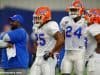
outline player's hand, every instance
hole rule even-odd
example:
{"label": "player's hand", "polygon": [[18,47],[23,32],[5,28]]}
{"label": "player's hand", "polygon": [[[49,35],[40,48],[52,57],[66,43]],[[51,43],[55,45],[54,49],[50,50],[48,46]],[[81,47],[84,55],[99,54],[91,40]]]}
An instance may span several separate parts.
{"label": "player's hand", "polygon": [[53,58],[54,60],[54,53],[50,52],[49,51],[49,56]]}
{"label": "player's hand", "polygon": [[96,48],[95,52],[96,50],[96,53],[100,54],[100,48]]}
{"label": "player's hand", "polygon": [[14,45],[9,43],[7,47],[10,48],[14,47],[12,46]]}
{"label": "player's hand", "polygon": [[47,53],[43,56],[44,60],[48,60],[49,57],[55,58],[54,57],[53,53],[49,52]]}
{"label": "player's hand", "polygon": [[48,60],[49,56],[50,58],[49,53],[45,53],[43,57],[45,59],[43,60]]}

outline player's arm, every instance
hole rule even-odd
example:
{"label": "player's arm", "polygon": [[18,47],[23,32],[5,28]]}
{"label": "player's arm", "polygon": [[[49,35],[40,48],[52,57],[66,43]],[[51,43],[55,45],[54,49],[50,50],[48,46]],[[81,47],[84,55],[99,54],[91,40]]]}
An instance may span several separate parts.
{"label": "player's arm", "polygon": [[8,35],[9,34],[5,34],[2,41],[1,39],[0,42],[0,48],[12,47],[12,44],[11,44],[7,42],[11,40],[10,39]]}
{"label": "player's arm", "polygon": [[55,53],[56,51],[58,53],[59,52],[61,48],[64,43],[64,38],[61,32],[57,31],[54,35],[55,41],[56,39],[56,43],[54,47],[51,51],[51,55]]}
{"label": "player's arm", "polygon": [[97,45],[96,52],[100,54],[100,34],[99,34],[95,36],[96,42],[97,40]]}
{"label": "player's arm", "polygon": [[97,41],[97,45],[96,52],[99,53],[100,53],[100,25],[96,24],[98,25],[91,25],[89,31],[92,36],[94,36],[95,40]]}
{"label": "player's arm", "polygon": [[32,32],[31,37],[32,41],[33,39],[33,49],[34,51],[32,52],[36,53],[37,49],[37,44],[38,46],[37,41],[37,40],[34,32],[33,34]]}
{"label": "player's arm", "polygon": [[65,41],[65,29],[64,31],[63,29],[62,34],[64,38]]}
{"label": "player's arm", "polygon": [[62,34],[62,32],[61,34],[58,30],[54,35],[53,37],[55,38],[56,42],[55,46],[54,47],[51,51],[52,52],[47,53],[43,56],[44,58],[44,60],[46,60],[50,57],[54,58],[54,53],[59,53],[60,50],[64,42],[64,38]]}
{"label": "player's arm", "polygon": [[6,42],[2,40],[0,40],[0,48],[4,48],[8,46],[10,45]]}
{"label": "player's arm", "polygon": [[[56,22],[52,23],[52,25],[49,25],[50,27],[48,27],[48,29],[49,31],[48,31],[51,36],[54,37],[54,39],[56,40],[56,43],[53,49],[51,50],[51,52],[50,52],[50,56],[52,56],[53,54],[57,52],[58,53],[60,50],[62,46],[64,44],[64,37],[63,37],[63,34],[60,32],[58,25]],[[53,26],[52,26],[53,25]]]}
{"label": "player's arm", "polygon": [[34,41],[33,46],[34,53],[36,53],[37,49],[37,43],[38,42]]}
{"label": "player's arm", "polygon": [[67,17],[63,17],[61,20],[60,25],[61,31],[64,37],[65,40],[65,33],[66,25],[67,25],[69,21],[69,17],[65,16]]}

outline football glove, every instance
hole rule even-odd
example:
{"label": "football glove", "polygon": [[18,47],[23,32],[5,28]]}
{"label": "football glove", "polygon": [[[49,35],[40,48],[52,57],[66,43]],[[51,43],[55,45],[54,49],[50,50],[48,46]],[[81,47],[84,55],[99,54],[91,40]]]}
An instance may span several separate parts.
{"label": "football glove", "polygon": [[45,59],[43,60],[48,60],[49,57],[55,58],[54,57],[53,53],[47,52],[49,53],[45,53],[43,57]]}

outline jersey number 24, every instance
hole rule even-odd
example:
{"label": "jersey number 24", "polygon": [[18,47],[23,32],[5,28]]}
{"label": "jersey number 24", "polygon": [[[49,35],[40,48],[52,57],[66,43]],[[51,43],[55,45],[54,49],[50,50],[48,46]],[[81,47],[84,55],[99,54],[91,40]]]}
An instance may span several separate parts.
{"label": "jersey number 24", "polygon": [[82,28],[80,27],[73,32],[72,33],[73,28],[71,26],[67,26],[66,29],[66,37],[71,38],[73,34],[75,36],[77,36],[80,40],[80,38],[82,34]]}

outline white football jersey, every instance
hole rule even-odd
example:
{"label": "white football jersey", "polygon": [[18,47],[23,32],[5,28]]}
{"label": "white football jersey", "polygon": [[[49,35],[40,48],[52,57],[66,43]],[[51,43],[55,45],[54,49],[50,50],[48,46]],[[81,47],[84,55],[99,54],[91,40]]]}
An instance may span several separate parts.
{"label": "white football jersey", "polygon": [[60,23],[61,29],[65,31],[65,50],[78,50],[85,49],[84,36],[85,38],[84,32],[86,28],[87,24],[84,18],[82,18],[77,22],[75,23],[71,17],[67,16],[63,18],[62,19]]}
{"label": "white football jersey", "polygon": [[56,40],[54,38],[54,34],[59,31],[59,29],[58,24],[54,21],[49,21],[49,22],[45,24],[45,25],[40,28],[38,28],[35,32],[34,30],[34,34],[35,34],[38,45],[37,50],[37,54],[35,55],[39,56],[43,56],[45,53],[46,52],[47,52],[53,49],[56,43]]}
{"label": "white football jersey", "polygon": [[96,24],[94,24],[90,26],[86,28],[86,29],[85,33],[88,39],[87,50],[86,49],[87,53],[86,51],[87,56],[88,56],[92,55],[94,51],[97,46],[97,43],[94,36],[98,35],[99,33],[100,35],[100,25]]}

